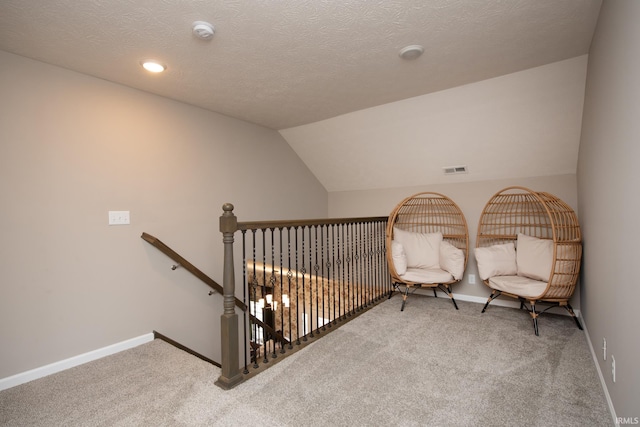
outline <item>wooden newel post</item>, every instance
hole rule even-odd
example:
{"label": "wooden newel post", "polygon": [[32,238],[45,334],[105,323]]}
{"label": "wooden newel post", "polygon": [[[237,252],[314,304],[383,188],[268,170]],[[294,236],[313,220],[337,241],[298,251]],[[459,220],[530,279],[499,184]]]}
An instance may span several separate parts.
{"label": "wooden newel post", "polygon": [[237,219],[233,213],[234,206],[226,202],[223,206],[223,213],[220,219],[220,230],[223,235],[224,251],[223,282],[223,297],[224,311],[221,317],[221,358],[222,372],[215,384],[224,389],[230,389],[244,380],[239,365],[239,335],[238,316],[235,312],[235,281],[233,252],[234,234],[237,229]]}

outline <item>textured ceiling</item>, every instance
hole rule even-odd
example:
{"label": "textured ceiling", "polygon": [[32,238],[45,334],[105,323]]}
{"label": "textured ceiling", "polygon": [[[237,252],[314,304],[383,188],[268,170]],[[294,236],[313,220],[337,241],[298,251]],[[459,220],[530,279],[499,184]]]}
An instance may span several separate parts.
{"label": "textured ceiling", "polygon": [[[83,0],[1,0],[0,5],[0,49],[168,97],[275,129],[284,129],[314,122],[358,110],[482,80],[581,55],[588,52],[601,0],[246,0]],[[216,34],[211,41],[202,41],[192,35],[191,26],[198,19],[215,24]],[[138,64],[144,58],[157,58],[169,66],[163,75],[150,76]],[[423,56],[413,62],[398,58],[398,50],[409,44],[421,44],[426,48]]]}
{"label": "textured ceiling", "polygon": [[[278,130],[329,192],[411,186],[435,183],[575,173],[577,159],[587,54],[597,21],[601,0],[111,0],[0,0],[0,49],[194,105]],[[215,25],[215,36],[206,42],[192,35],[193,21],[208,21]],[[152,76],[140,67],[141,60],[155,58],[168,65],[167,72]],[[398,57],[399,49],[412,44],[424,45],[424,55],[410,62]],[[469,175],[443,177],[442,166],[468,165]]]}

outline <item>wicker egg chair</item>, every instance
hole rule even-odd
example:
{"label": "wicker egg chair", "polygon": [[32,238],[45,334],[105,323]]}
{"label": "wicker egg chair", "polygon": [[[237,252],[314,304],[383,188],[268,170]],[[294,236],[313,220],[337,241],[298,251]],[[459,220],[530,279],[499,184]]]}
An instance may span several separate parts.
{"label": "wicker egg chair", "polygon": [[[440,289],[450,297],[456,310],[458,307],[451,291],[451,285],[461,280],[467,263],[468,255],[468,229],[465,217],[459,207],[449,198],[442,194],[431,192],[423,192],[408,197],[398,204],[390,214],[386,230],[386,255],[393,286],[388,298],[391,298],[396,290],[402,293],[403,301],[400,311],[404,310],[408,295],[420,288],[432,288],[437,298],[436,290]],[[424,253],[422,244],[431,245],[431,253]],[[398,260],[402,256],[402,263]],[[421,264],[424,259],[426,265]],[[433,261],[428,263],[427,258]]]}
{"label": "wicker egg chair", "polygon": [[[556,196],[545,192],[535,192],[527,188],[514,186],[505,188],[497,193],[489,200],[481,214],[479,221],[475,253],[481,279],[492,291],[482,311],[484,313],[491,301],[502,295],[518,299],[521,303],[520,308],[526,308],[532,317],[535,334],[538,335],[538,315],[555,306],[564,307],[574,319],[579,329],[583,329],[568,301],[574,292],[579,274],[582,251],[581,232],[577,217],[573,209]],[[543,311],[537,311],[536,304],[548,305]]]}

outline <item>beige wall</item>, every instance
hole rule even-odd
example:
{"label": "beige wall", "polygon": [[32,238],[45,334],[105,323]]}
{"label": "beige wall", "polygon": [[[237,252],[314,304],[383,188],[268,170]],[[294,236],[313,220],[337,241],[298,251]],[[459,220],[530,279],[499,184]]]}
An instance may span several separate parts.
{"label": "beige wall", "polygon": [[[435,184],[566,174],[575,174],[579,145],[587,61],[587,54],[577,57],[441,91],[361,110],[318,122],[279,131],[330,192],[403,187],[424,183]],[[466,165],[471,173],[445,177],[442,167]]]}
{"label": "beige wall", "polygon": [[[578,192],[585,245],[583,275],[582,311],[615,410],[618,417],[640,417],[640,370],[638,366],[640,347],[638,304],[640,300],[640,287],[638,283],[638,242],[640,238],[638,185],[640,181],[640,170],[637,163],[640,158],[640,25],[640,2],[633,0],[604,0],[589,59],[582,132],[578,168]],[[601,349],[603,338],[606,338],[609,355],[604,362]],[[616,360],[616,383],[611,378],[611,354]]]}
{"label": "beige wall", "polygon": [[[389,215],[393,208],[404,198],[422,191],[432,191],[441,193],[446,195],[456,202],[463,212],[468,225],[471,249],[475,247],[477,228],[480,215],[486,203],[495,193],[508,186],[518,185],[526,187],[536,191],[544,191],[557,195],[577,211],[577,197],[576,176],[572,174],[552,176],[508,179],[486,181],[429,185],[380,190],[362,191],[336,192],[329,193],[329,217],[378,216]],[[486,298],[490,293],[489,289],[478,280],[477,266],[471,250],[470,255],[464,279],[461,283],[455,285],[453,289],[454,294],[465,296]],[[579,288],[572,298],[571,303],[574,308],[580,309]],[[468,284],[468,274],[476,274],[476,284]],[[564,310],[553,309],[554,311],[563,314]]]}
{"label": "beige wall", "polygon": [[[208,288],[183,270],[170,271],[171,261],[140,238],[142,232],[154,234],[221,284],[222,241],[217,224],[223,202],[234,202],[239,220],[326,217],[328,206],[326,191],[277,132],[173,101],[0,51],[0,197],[3,205],[0,214],[0,379],[8,376],[151,332],[156,330],[219,361],[219,318],[223,301],[219,295],[207,296]],[[107,226],[108,210],[130,210],[131,226]]]}

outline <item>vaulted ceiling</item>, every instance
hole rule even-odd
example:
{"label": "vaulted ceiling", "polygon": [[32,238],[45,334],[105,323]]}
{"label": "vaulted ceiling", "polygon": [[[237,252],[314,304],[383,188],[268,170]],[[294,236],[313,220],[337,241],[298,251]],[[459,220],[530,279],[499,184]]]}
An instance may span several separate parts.
{"label": "vaulted ceiling", "polygon": [[[279,130],[330,191],[363,188],[363,180],[341,185],[341,167],[332,168],[330,183],[313,169],[313,151],[301,149],[306,143],[285,130],[315,123],[339,116],[581,56],[588,52],[602,0],[351,0],[117,0],[113,1],[39,0],[3,0],[0,4],[0,49],[139,89]],[[215,35],[209,40],[198,39],[191,30],[194,21],[207,21],[215,26]],[[140,67],[141,60],[155,58],[168,66],[161,75],[150,75]],[[415,60],[402,60],[397,53],[404,47],[415,44],[424,46],[424,54]],[[332,138],[322,138],[323,149],[336,153],[341,147],[331,145]],[[371,163],[384,161],[383,153]],[[444,165],[446,156],[438,164]]]}

